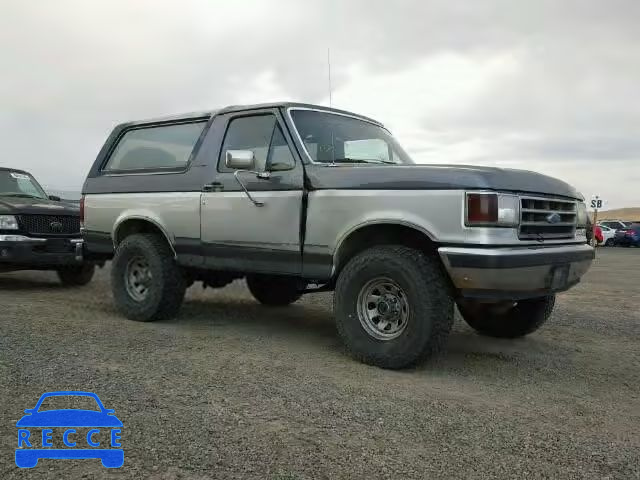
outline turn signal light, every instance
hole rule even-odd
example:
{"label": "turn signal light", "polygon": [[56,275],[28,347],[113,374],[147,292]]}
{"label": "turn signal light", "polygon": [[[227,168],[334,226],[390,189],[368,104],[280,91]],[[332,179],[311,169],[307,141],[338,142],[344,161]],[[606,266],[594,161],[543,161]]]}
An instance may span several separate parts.
{"label": "turn signal light", "polygon": [[498,220],[498,199],[497,194],[469,193],[467,196],[467,222],[469,225],[488,224],[495,224]]}
{"label": "turn signal light", "polygon": [[519,224],[520,216],[520,198],[516,195],[505,193],[477,192],[467,192],[466,197],[466,215],[465,222],[467,226],[509,227],[514,227]]}

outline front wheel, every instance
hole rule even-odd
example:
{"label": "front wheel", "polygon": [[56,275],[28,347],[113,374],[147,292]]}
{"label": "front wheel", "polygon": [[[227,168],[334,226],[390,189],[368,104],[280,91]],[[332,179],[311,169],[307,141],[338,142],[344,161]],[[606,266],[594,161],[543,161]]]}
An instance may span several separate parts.
{"label": "front wheel", "polygon": [[614,242],[613,239],[608,239],[606,240],[604,245],[607,247],[609,247],[614,246]]}
{"label": "front wheel", "polygon": [[142,321],[151,321],[174,317],[178,313],[184,298],[187,282],[176,262],[172,251],[163,237],[151,234],[136,234],[125,238],[117,249],[112,263],[111,276],[112,291],[117,306],[121,313],[131,320]]}
{"label": "front wheel", "polygon": [[516,338],[524,336],[537,330],[547,321],[553,310],[555,303],[555,295],[522,300],[509,305],[503,305],[483,303],[472,301],[463,301],[458,304],[459,311],[466,322],[480,334],[498,338]]}
{"label": "front wheel", "polygon": [[346,347],[353,357],[368,364],[395,369],[411,366],[443,348],[446,343],[453,321],[453,303],[448,282],[437,259],[417,250],[397,245],[372,247],[362,252],[349,261],[338,277],[335,290],[334,307],[338,332]]}
{"label": "front wheel", "polygon": [[95,272],[95,265],[91,264],[83,264],[85,265],[74,267],[68,267],[57,270],[57,274],[62,284],[68,286],[83,286],[89,284],[93,277]]}

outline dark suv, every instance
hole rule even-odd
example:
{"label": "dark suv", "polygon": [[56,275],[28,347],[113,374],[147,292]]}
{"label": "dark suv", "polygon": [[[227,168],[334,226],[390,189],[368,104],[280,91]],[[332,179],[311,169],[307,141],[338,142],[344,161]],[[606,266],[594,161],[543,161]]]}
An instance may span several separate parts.
{"label": "dark suv", "polygon": [[83,262],[83,241],[80,235],[80,214],[78,206],[64,202],[58,197],[48,195],[29,172],[14,169],[0,168],[0,272],[23,270],[55,270],[63,284],[74,285],[83,285],[89,283],[94,273],[94,265]]}

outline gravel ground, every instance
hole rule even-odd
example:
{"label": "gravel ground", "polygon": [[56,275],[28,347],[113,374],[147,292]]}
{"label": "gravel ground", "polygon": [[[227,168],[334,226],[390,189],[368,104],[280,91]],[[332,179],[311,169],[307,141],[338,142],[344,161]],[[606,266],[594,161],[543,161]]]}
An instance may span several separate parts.
{"label": "gravel ground", "polygon": [[[65,290],[50,273],[21,273],[0,275],[0,478],[245,478],[268,479],[369,478],[640,478],[640,249],[600,249],[596,263],[581,285],[560,297],[550,324],[524,340],[508,341],[479,337],[458,318],[446,353],[415,370],[395,372],[362,365],[346,357],[335,333],[329,294],[309,295],[290,308],[268,309],[255,303],[241,282],[217,291],[192,287],[178,320],[144,324],[123,320],[113,309],[106,268],[89,287]],[[96,392],[124,423],[125,466],[117,471],[104,469],[98,460],[41,460],[34,470],[18,470],[13,459],[17,436],[15,423],[45,390],[86,390]]]}

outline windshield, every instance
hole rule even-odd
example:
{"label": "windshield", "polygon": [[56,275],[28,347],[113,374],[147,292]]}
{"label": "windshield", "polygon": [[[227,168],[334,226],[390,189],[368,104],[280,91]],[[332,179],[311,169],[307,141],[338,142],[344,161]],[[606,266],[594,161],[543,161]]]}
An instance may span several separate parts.
{"label": "windshield", "polygon": [[309,110],[303,110],[291,109],[291,115],[296,128],[312,161],[326,164],[344,163],[410,164],[414,164],[411,159],[387,130],[373,123],[339,114]]}
{"label": "windshield", "polygon": [[0,196],[10,196],[36,198],[46,199],[47,195],[34,178],[28,174],[22,172],[8,171],[0,171]]}

